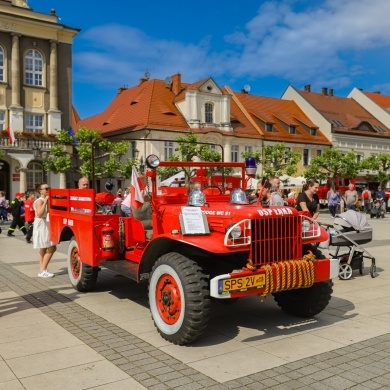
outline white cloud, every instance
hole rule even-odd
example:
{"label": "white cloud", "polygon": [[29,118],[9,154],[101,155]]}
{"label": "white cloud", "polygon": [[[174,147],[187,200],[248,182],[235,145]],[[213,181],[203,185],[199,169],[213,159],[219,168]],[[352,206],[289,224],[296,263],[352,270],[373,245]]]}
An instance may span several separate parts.
{"label": "white cloud", "polygon": [[[313,7],[296,12],[287,2],[266,2],[259,9],[258,15],[247,23],[245,32],[231,35],[226,37],[227,41],[235,45],[241,45],[241,53],[231,63],[230,73],[237,76],[247,74],[260,77],[273,75],[294,81],[306,81],[321,75],[326,79],[328,85],[330,80],[346,83],[351,69],[345,58],[342,57],[343,53],[348,52],[348,62],[351,60],[355,51],[361,51],[379,46],[388,46],[390,42],[390,30],[388,26],[388,16],[390,12],[390,2],[379,0],[328,0],[318,7]],[[352,63],[352,68],[357,65]]]}
{"label": "white cloud", "polygon": [[[169,40],[153,37],[135,28],[116,24],[106,25],[92,28],[81,34],[79,38],[88,49],[74,54],[75,80],[94,83],[98,80],[110,87],[118,87],[142,76],[147,69],[153,78],[164,78],[177,72],[182,73],[186,81],[196,81],[208,76],[234,79],[243,78],[260,78],[273,76],[285,79],[287,83],[310,83],[321,86],[338,87],[349,86],[355,76],[361,75],[363,70],[359,62],[366,52],[374,48],[388,49],[390,42],[390,30],[388,26],[388,15],[390,15],[390,1],[382,0],[326,0],[320,3],[308,2],[310,6],[303,9],[298,7],[300,2],[286,0],[264,2],[260,7],[257,14],[241,30],[226,36],[226,48],[212,48],[212,39],[208,36],[198,43],[181,42],[179,33],[176,40]],[[363,69],[368,73],[372,69]]]}

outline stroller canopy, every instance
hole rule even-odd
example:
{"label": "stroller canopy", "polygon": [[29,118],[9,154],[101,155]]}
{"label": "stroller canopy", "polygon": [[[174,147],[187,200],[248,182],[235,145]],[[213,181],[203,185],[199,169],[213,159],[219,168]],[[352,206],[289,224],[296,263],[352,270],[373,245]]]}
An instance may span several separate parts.
{"label": "stroller canopy", "polygon": [[355,230],[359,231],[372,229],[371,225],[366,220],[365,214],[357,212],[353,210],[347,210],[347,211],[336,216],[334,220],[334,224],[341,226],[345,228],[349,228],[351,227]]}

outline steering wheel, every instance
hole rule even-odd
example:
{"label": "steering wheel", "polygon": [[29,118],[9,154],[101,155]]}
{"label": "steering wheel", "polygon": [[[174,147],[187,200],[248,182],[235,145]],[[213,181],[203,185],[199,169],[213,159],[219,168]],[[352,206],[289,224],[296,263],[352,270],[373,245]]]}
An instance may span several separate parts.
{"label": "steering wheel", "polygon": [[202,189],[205,190],[209,188],[214,188],[218,189],[220,195],[221,193],[222,195],[222,191],[220,187],[219,186],[211,185],[209,186],[207,186]]}

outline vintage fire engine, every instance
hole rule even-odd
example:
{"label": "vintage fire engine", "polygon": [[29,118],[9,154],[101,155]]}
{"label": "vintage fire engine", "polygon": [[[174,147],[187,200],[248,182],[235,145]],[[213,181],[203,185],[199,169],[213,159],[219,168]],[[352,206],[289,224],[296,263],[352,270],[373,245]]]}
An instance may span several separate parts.
{"label": "vintage fire engine", "polygon": [[[185,344],[194,341],[206,330],[213,299],[227,301],[250,295],[266,296],[272,294],[278,305],[287,313],[308,318],[324,310],[332,296],[332,279],[339,274],[338,259],[316,258],[315,243],[328,239],[327,232],[312,219],[287,206],[264,206],[261,201],[249,205],[245,195],[246,175],[245,163],[196,162],[197,176],[191,180],[197,185],[187,191],[160,193],[157,187],[157,167],[175,166],[189,168],[194,162],[160,162],[156,155],[147,157],[147,175],[151,201],[144,204],[144,216],[137,210],[128,218],[110,212],[113,196],[109,193],[97,193],[92,189],[51,189],[50,194],[50,220],[51,240],[55,242],[69,241],[67,259],[70,282],[75,289],[82,292],[92,290],[97,281],[99,267],[110,269],[137,282],[148,282],[150,310],[155,326],[163,338],[175,344]],[[223,175],[218,187],[209,179],[207,170],[233,168],[241,172],[241,189],[226,190],[223,184]]]}

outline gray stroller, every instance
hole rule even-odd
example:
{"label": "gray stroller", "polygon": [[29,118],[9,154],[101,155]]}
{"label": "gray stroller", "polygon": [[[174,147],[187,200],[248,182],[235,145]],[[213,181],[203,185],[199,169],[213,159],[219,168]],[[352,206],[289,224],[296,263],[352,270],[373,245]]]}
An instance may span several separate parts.
{"label": "gray stroller", "polygon": [[[363,274],[364,263],[364,259],[371,259],[370,275],[373,279],[376,275],[376,269],[375,258],[365,249],[361,246],[372,241],[373,229],[367,221],[365,215],[352,210],[349,210],[335,217],[333,226],[329,228],[329,246],[337,247],[334,255],[330,254],[333,258],[339,258],[339,278],[343,280],[347,280],[351,278],[354,270],[359,270],[360,274]],[[344,253],[340,253],[340,247],[344,247],[349,250]]]}

